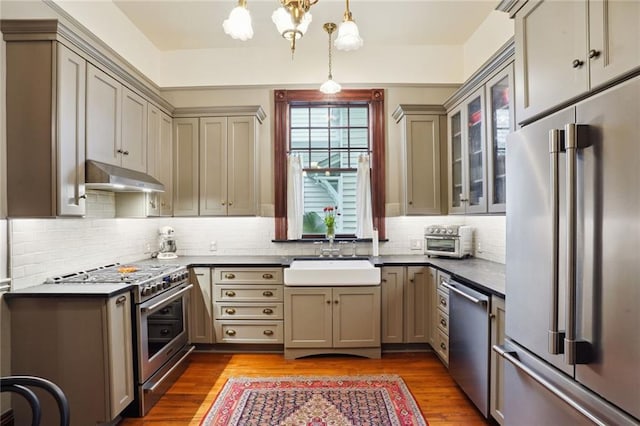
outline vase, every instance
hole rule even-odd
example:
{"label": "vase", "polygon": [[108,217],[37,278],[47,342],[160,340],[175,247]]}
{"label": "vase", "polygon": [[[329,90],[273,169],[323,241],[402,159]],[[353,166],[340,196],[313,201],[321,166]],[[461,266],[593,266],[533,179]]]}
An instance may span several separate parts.
{"label": "vase", "polygon": [[326,228],[326,238],[329,240],[333,240],[335,237],[335,226],[331,226],[327,225]]}

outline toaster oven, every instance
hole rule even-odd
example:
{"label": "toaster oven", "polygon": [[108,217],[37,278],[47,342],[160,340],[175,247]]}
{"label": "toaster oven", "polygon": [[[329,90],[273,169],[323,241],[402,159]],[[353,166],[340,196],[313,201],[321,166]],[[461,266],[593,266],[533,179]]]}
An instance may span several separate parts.
{"label": "toaster oven", "polygon": [[437,256],[457,258],[463,258],[472,254],[473,232],[473,228],[466,225],[431,225],[425,227],[424,236],[425,240],[424,249],[425,254],[429,256]]}

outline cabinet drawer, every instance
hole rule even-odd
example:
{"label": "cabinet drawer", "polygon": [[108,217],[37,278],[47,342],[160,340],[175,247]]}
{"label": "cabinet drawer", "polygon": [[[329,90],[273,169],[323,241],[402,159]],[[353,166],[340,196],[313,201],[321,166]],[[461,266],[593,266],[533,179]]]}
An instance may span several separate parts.
{"label": "cabinet drawer", "polygon": [[267,285],[244,285],[240,286],[236,285],[214,285],[214,300],[217,301],[258,302],[263,302],[267,301],[272,302],[283,302],[283,285],[275,285],[271,286]]}
{"label": "cabinet drawer", "polygon": [[435,348],[434,348],[436,352],[446,366],[448,366],[449,362],[449,339],[447,335],[440,330],[439,329],[436,337]]}
{"label": "cabinet drawer", "polygon": [[449,317],[446,313],[441,310],[443,309],[438,309],[437,312],[437,325],[438,329],[447,335],[449,334]]}
{"label": "cabinet drawer", "polygon": [[221,343],[264,343],[283,344],[283,323],[281,320],[269,321],[253,321],[215,320],[214,325],[216,336],[216,342]]}
{"label": "cabinet drawer", "polygon": [[440,290],[448,294],[449,291],[446,287],[442,286],[443,282],[448,282],[451,276],[447,274],[439,271],[437,275],[437,286],[438,290]]}
{"label": "cabinet drawer", "polygon": [[213,276],[214,283],[223,283],[228,284],[232,283],[241,284],[283,284],[283,275],[282,268],[215,268]]}
{"label": "cabinet drawer", "polygon": [[283,319],[283,302],[271,303],[231,303],[217,302],[214,307],[215,313],[215,319],[258,319],[262,320],[269,319]]}
{"label": "cabinet drawer", "polygon": [[439,289],[437,291],[437,304],[438,308],[448,315],[449,311],[449,295],[443,291]]}

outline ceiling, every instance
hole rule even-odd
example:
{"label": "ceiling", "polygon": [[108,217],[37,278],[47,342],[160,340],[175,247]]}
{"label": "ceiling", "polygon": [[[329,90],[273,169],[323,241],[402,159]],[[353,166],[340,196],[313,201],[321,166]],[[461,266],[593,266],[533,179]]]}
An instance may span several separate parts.
{"label": "ceiling", "polygon": [[[254,39],[244,42],[233,40],[223,32],[221,24],[238,1],[232,0],[114,0],[115,4],[148,39],[161,51],[196,49],[255,47],[272,46],[280,42],[285,49],[289,46],[277,33],[270,14],[280,5],[278,0],[247,0],[247,6],[253,17]],[[414,0],[410,1],[350,0],[350,9],[364,39],[364,46],[401,45],[463,45],[496,6],[499,0]],[[316,45],[321,42],[328,42],[327,35],[321,28],[324,22],[341,22],[345,7],[345,0],[320,0],[311,9],[313,20],[307,34],[299,43],[300,49],[305,44]]]}

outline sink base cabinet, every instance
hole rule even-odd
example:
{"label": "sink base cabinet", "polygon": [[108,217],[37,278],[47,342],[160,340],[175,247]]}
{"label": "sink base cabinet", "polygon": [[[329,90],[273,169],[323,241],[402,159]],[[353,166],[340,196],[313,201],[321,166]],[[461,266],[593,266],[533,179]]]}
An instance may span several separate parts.
{"label": "sink base cabinet", "polygon": [[[11,333],[12,373],[16,375],[35,375],[51,380],[63,389],[68,399],[73,424],[84,425],[115,422],[123,410],[133,401],[134,391],[131,308],[131,295],[127,293],[108,298],[14,298],[8,301],[11,317]],[[20,398],[15,398],[13,406],[17,419],[29,419],[31,415],[27,404]],[[57,412],[53,398],[42,398],[43,413]],[[59,424],[56,417],[44,416],[42,425]]]}
{"label": "sink base cabinet", "polygon": [[285,287],[284,293],[285,359],[291,359],[309,355],[334,353],[358,355],[371,358],[381,358],[380,339],[380,287],[363,287]]}

